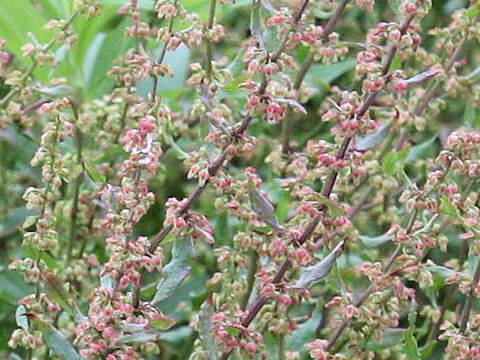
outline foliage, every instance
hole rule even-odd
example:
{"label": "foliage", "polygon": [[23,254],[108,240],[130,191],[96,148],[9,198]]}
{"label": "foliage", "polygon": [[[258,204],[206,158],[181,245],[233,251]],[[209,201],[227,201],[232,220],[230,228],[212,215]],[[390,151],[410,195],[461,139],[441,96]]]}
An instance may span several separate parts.
{"label": "foliage", "polygon": [[434,2],[427,0],[322,0],[1,0],[0,5],[0,243],[0,357],[12,359],[306,359],[479,359],[480,199],[477,177],[480,173],[480,97],[478,57],[480,2],[461,0]]}

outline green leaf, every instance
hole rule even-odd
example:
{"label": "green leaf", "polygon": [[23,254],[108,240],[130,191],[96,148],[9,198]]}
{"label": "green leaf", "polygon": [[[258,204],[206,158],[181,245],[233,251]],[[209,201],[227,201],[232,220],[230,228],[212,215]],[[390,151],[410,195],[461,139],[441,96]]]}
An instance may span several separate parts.
{"label": "green leaf", "polygon": [[402,169],[404,164],[404,160],[405,160],[408,154],[409,149],[405,149],[399,152],[394,151],[389,154],[385,159],[382,166],[383,170],[386,175],[391,175],[398,174]]}
{"label": "green leaf", "polygon": [[213,307],[209,299],[202,304],[199,312],[198,329],[198,334],[201,342],[206,351],[206,354],[209,360],[217,360],[216,353],[216,347],[215,342],[212,335],[212,325],[211,318],[213,315]]}
{"label": "green leaf", "polygon": [[41,275],[44,281],[45,291],[48,298],[59,305],[68,313],[80,322],[85,322],[89,320],[81,313],[76,304],[76,301],[73,296],[66,291],[63,285],[63,280],[56,275],[48,271],[43,271]]}
{"label": "green leaf", "polygon": [[433,153],[433,146],[435,142],[436,138],[436,136],[420,144],[411,147],[405,160],[405,163],[413,163],[418,160],[421,159],[425,159],[429,157],[429,155]]}
{"label": "green leaf", "polygon": [[228,335],[235,337],[240,336],[238,335],[242,334],[242,330],[237,327],[229,325],[228,324],[225,328],[226,332],[227,330]]}
{"label": "green leaf", "polygon": [[388,4],[393,13],[397,16],[397,19],[400,15],[400,8],[401,4],[399,0],[388,0]]}
{"label": "green leaf", "polygon": [[283,232],[283,228],[279,223],[275,215],[275,209],[274,207],[265,194],[258,190],[251,180],[249,180],[248,185],[248,193],[250,202],[252,206],[252,210],[258,215],[261,220],[272,227],[275,231],[279,232]]}
{"label": "green leaf", "polygon": [[264,26],[262,16],[262,8],[260,0],[254,0],[251,10],[250,25],[250,31],[254,39],[257,40],[260,45],[260,48],[265,48],[264,34]]}
{"label": "green leaf", "polygon": [[57,86],[47,87],[43,87],[36,89],[39,93],[45,94],[54,97],[62,97],[67,96],[73,94],[75,90],[70,86],[66,85],[55,85]]}
{"label": "green leaf", "polygon": [[165,316],[161,316],[156,318],[150,321],[150,325],[153,327],[158,330],[163,331],[167,330],[174,326],[176,322],[175,319],[171,318],[172,317]]}
{"label": "green leaf", "polygon": [[446,197],[442,197],[440,200],[442,207],[442,212],[445,214],[453,217],[459,219],[460,217],[458,210]]}
{"label": "green leaf", "polygon": [[422,359],[419,351],[417,342],[414,336],[413,329],[410,329],[405,332],[404,337],[405,344],[404,345],[404,352],[407,357],[407,359],[412,360],[420,360]]}
{"label": "green leaf", "polygon": [[325,83],[329,85],[336,79],[341,76],[354,69],[356,64],[356,59],[348,59],[331,64],[327,65],[322,65],[318,64],[312,65],[310,70],[307,75],[307,79],[312,83],[319,85],[323,88]]}
{"label": "green leaf", "polygon": [[383,125],[377,132],[370,134],[364,137],[358,138],[356,141],[356,150],[360,151],[364,151],[375,147],[383,142],[388,135],[391,125],[390,123]]}
{"label": "green leaf", "polygon": [[86,169],[87,173],[91,179],[93,181],[96,183],[106,184],[106,177],[97,171],[91,166],[89,164],[87,161],[84,161],[85,171]]}
{"label": "green leaf", "polygon": [[286,349],[292,351],[300,351],[300,358],[304,358],[308,354],[308,349],[304,347],[305,343],[313,341],[316,339],[316,331],[323,315],[317,309],[312,315],[309,320],[299,325],[298,329],[287,335],[286,340]]}
{"label": "green leaf", "polygon": [[187,238],[185,239],[176,239],[174,247],[172,251],[172,260],[162,269],[161,277],[156,287],[157,291],[151,303],[155,305],[171,296],[177,288],[178,288],[191,272],[191,267],[188,262],[190,258],[195,257],[195,251],[191,239]]}
{"label": "green leaf", "polygon": [[480,13],[480,9],[477,7],[473,7],[469,9],[465,12],[466,16],[470,18],[474,18],[476,16]]}
{"label": "green leaf", "polygon": [[369,350],[376,351],[390,348],[403,342],[405,338],[405,334],[406,330],[398,328],[388,328],[379,330],[381,335],[380,341],[372,340],[368,341],[367,346]]}
{"label": "green leaf", "polygon": [[161,333],[157,331],[141,331],[131,334],[127,334],[120,337],[117,342],[120,344],[132,343],[136,344],[140,344],[148,342],[156,341],[161,335]]}
{"label": "green leaf", "polygon": [[30,329],[29,328],[29,326],[28,317],[24,314],[27,312],[25,306],[23,305],[19,305],[16,309],[15,314],[15,318],[17,326],[26,330]]}
{"label": "green leaf", "polygon": [[331,213],[332,217],[338,217],[343,215],[343,210],[336,204],[331,200],[330,199],[318,194],[311,194],[310,196],[316,201],[321,204],[327,207]]}
{"label": "green leaf", "polygon": [[123,150],[123,146],[118,146],[112,148],[106,152],[105,151],[104,155],[99,158],[92,161],[93,164],[102,164],[106,162],[109,162],[113,160],[118,156],[122,159],[127,159],[128,155],[128,153],[127,152]]}
{"label": "green leaf", "polygon": [[82,359],[64,333],[59,330],[53,326],[45,322],[36,314],[31,313],[27,313],[28,316],[33,323],[36,329],[40,330],[47,346],[52,352],[52,353],[62,355],[64,359],[73,360],[80,360]]}
{"label": "green leaf", "polygon": [[344,245],[344,241],[341,241],[325,258],[316,264],[312,266],[306,268],[302,273],[299,280],[293,285],[293,288],[308,288],[312,282],[320,280],[327,276],[335,263],[338,257],[343,253]]}
{"label": "green leaf", "polygon": [[466,104],[463,117],[463,123],[467,126],[471,128],[475,128],[477,115],[475,108],[473,106],[473,101],[471,98]]}
{"label": "green leaf", "polygon": [[93,75],[95,71],[95,65],[105,41],[107,37],[107,32],[101,32],[96,34],[93,40],[88,48],[86,52],[82,70],[83,74],[83,80],[84,86],[88,87],[92,81]]}
{"label": "green leaf", "polygon": [[367,246],[368,247],[375,247],[392,240],[392,236],[387,234],[383,234],[378,236],[373,237],[364,235],[360,235],[360,237],[359,237],[363,244]]}

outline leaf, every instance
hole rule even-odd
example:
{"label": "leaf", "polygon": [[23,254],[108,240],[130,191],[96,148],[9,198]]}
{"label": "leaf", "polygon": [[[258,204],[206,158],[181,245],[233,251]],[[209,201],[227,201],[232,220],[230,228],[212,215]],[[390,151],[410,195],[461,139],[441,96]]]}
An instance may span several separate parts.
{"label": "leaf", "polygon": [[59,305],[68,313],[80,322],[87,322],[88,320],[80,311],[77,306],[75,300],[73,296],[67,292],[63,286],[63,280],[56,275],[48,271],[43,271],[41,274],[44,282],[45,290],[47,296],[51,301],[55,302]]}
{"label": "leaf", "polygon": [[305,358],[308,352],[308,349],[304,347],[305,343],[313,341],[316,339],[316,331],[321,320],[322,315],[318,309],[311,315],[310,319],[299,325],[297,329],[291,333],[286,337],[286,349],[292,351],[300,351],[300,358]]}
{"label": "leaf", "polygon": [[267,10],[273,15],[277,14],[278,12],[278,11],[275,7],[270,1],[271,0],[261,0],[261,3],[263,7]]}
{"label": "leaf", "polygon": [[440,201],[442,206],[443,213],[458,219],[460,216],[458,213],[458,209],[445,197],[441,197]]}
{"label": "leaf", "polygon": [[36,314],[32,313],[25,313],[31,321],[32,320],[34,326],[41,332],[46,345],[54,354],[64,355],[63,356],[64,359],[73,360],[80,360],[82,359],[65,334],[53,326],[47,323],[43,320]]}
{"label": "leaf", "polygon": [[84,161],[85,171],[86,169],[87,173],[91,179],[93,181],[96,183],[106,184],[106,177],[97,171],[91,166],[89,164],[87,161]]}
{"label": "leaf", "polygon": [[44,270],[41,274],[44,282],[45,290],[47,297],[52,301],[58,304],[66,311],[73,316],[73,309],[72,304],[74,301],[73,296],[68,293],[64,288],[62,279],[56,275],[52,273]]}
{"label": "leaf", "polygon": [[436,136],[428,140],[423,143],[411,147],[406,158],[405,159],[405,163],[412,163],[420,159],[424,159],[428,158],[428,156],[432,149],[432,145],[433,145],[436,139]]}
{"label": "leaf", "polygon": [[73,94],[75,90],[71,86],[65,85],[55,85],[57,86],[47,87],[43,87],[36,89],[38,92],[54,97],[60,97],[67,96]]}
{"label": "leaf", "polygon": [[33,220],[35,224],[37,216],[34,215],[38,213],[37,211],[26,209],[25,205],[20,207],[11,209],[8,214],[3,220],[0,225],[1,232],[9,232],[19,228],[24,224],[27,219]]}
{"label": "leaf", "polygon": [[320,280],[327,276],[335,263],[338,257],[343,253],[344,245],[343,239],[325,258],[316,264],[312,266],[306,268],[301,275],[299,280],[293,285],[293,288],[308,288],[312,282]]}
{"label": "leaf", "polygon": [[368,247],[375,247],[392,240],[392,236],[387,234],[377,236],[373,237],[362,235],[359,237],[363,244],[367,246]]}
{"label": "leaf", "polygon": [[307,115],[307,112],[305,108],[297,101],[292,99],[278,98],[275,100],[280,103],[284,103],[287,104],[298,111],[305,115]]}
{"label": "leaf", "polygon": [[227,325],[225,328],[225,329],[230,336],[236,337],[242,334],[242,330],[237,327],[231,325]]}
{"label": "leaf", "polygon": [[307,73],[307,79],[309,79],[309,82],[324,87],[323,83],[331,84],[334,80],[350,71],[354,69],[356,64],[356,59],[345,59],[347,60],[340,61],[333,64],[326,65],[322,65],[316,64],[311,66],[311,70]]}
{"label": "leaf", "polygon": [[373,340],[368,341],[367,346],[369,350],[376,351],[383,349],[387,349],[399,344],[403,342],[405,337],[405,333],[406,329],[398,328],[388,328],[379,330],[381,334],[381,338],[378,340]]}
{"label": "leaf", "polygon": [[393,175],[399,172],[403,167],[404,161],[408,154],[409,149],[405,149],[399,152],[394,151],[389,154],[385,159],[382,166],[383,170],[386,175]]}
{"label": "leaf", "polygon": [[29,328],[28,316],[24,315],[27,311],[24,305],[19,305],[16,309],[15,314],[15,318],[17,326],[26,330],[30,329]]}
{"label": "leaf", "polygon": [[336,204],[331,200],[330,199],[318,194],[315,193],[310,195],[314,200],[323,205],[327,207],[333,216],[334,217],[338,217],[342,215],[343,214],[343,210]]}
{"label": "leaf", "polygon": [[248,187],[248,193],[250,202],[252,206],[252,210],[259,216],[261,220],[272,227],[275,231],[280,232],[284,230],[276,218],[275,213],[275,209],[265,194],[262,194],[255,186],[251,180],[249,180]]}
{"label": "leaf", "polygon": [[358,138],[356,141],[356,150],[361,151],[365,151],[375,147],[383,142],[388,135],[392,123],[382,125],[377,132],[370,134],[364,137]]}
{"label": "leaf", "polygon": [[419,352],[418,345],[413,333],[413,329],[410,329],[405,332],[404,337],[405,344],[404,345],[404,352],[407,357],[407,359],[412,360],[421,360],[421,356]]}
{"label": "leaf", "polygon": [[401,79],[394,82],[397,84],[408,84],[406,85],[413,84],[418,84],[423,83],[440,74],[443,71],[436,69],[432,69],[434,70],[429,70],[418,74],[410,78],[406,79]]}
{"label": "leaf", "polygon": [[101,32],[96,34],[93,40],[87,50],[85,54],[85,58],[82,69],[83,75],[83,82],[85,87],[88,87],[91,82],[94,73],[95,67],[96,62],[106,38],[107,38],[107,32]]}
{"label": "leaf", "polygon": [[168,330],[176,324],[176,320],[170,317],[162,315],[163,316],[161,316],[150,321],[150,325],[156,329],[162,331]]}
{"label": "leaf", "polygon": [[430,260],[427,260],[427,266],[425,266],[425,269],[433,273],[438,275],[444,280],[458,274],[458,272],[453,269],[449,268],[445,266],[438,265],[434,263]]}
{"label": "leaf", "polygon": [[400,5],[400,1],[398,0],[388,0],[388,4],[393,13],[398,17],[400,16],[400,11],[399,13]]}
{"label": "leaf", "polygon": [[199,311],[198,330],[199,337],[206,351],[207,356],[209,360],[217,360],[216,353],[216,346],[212,334],[212,325],[211,318],[213,315],[213,308],[211,302],[207,299],[202,305]]}
{"label": "leaf", "polygon": [[121,344],[132,343],[140,344],[143,343],[155,341],[161,336],[161,333],[157,331],[142,331],[136,333],[123,335],[123,336],[118,339],[117,343]]}
{"label": "leaf", "polygon": [[467,103],[465,107],[463,118],[463,122],[465,126],[467,126],[471,128],[475,128],[477,115],[476,111],[473,106],[473,101],[471,98]]}
{"label": "leaf", "polygon": [[191,239],[187,238],[188,239],[177,239],[173,248],[171,261],[163,268],[160,279],[156,287],[157,291],[151,303],[155,305],[171,296],[178,287],[187,277],[191,271],[191,266],[187,263],[190,258],[195,256],[195,251]]}
{"label": "leaf", "polygon": [[264,49],[265,47],[264,37],[263,34],[264,30],[263,26],[261,10],[262,10],[261,1],[257,0],[254,0],[251,10],[250,25],[250,31],[254,39],[258,41],[260,48]]}
{"label": "leaf", "polygon": [[316,18],[324,20],[327,20],[331,18],[333,14],[333,12],[323,11],[317,8],[312,8],[311,10]]}
{"label": "leaf", "polygon": [[118,146],[112,148],[106,152],[105,151],[104,155],[99,158],[92,161],[93,164],[101,164],[107,162],[109,162],[114,159],[118,156],[122,158],[122,159],[126,159],[128,156],[128,152],[124,151],[123,146]]}

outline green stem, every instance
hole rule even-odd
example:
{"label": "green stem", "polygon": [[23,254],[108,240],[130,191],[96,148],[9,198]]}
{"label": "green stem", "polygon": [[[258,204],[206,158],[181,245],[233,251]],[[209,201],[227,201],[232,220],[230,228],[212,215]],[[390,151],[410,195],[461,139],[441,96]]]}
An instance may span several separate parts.
{"label": "green stem", "polygon": [[76,135],[77,157],[77,164],[81,167],[82,171],[76,178],[74,183],[74,187],[72,203],[72,209],[69,235],[69,241],[67,249],[67,263],[71,260],[72,256],[73,248],[77,238],[78,203],[80,191],[80,187],[83,180],[84,166],[82,154],[83,144],[83,135],[77,127],[75,137]]}
{"label": "green stem", "polygon": [[257,261],[259,256],[257,252],[253,249],[250,253],[249,258],[249,268],[247,278],[247,290],[243,299],[242,300],[241,305],[241,309],[245,310],[246,309],[248,305],[248,301],[251,295],[252,291],[254,287],[255,279],[255,275],[257,271],[258,267]]}
{"label": "green stem", "polygon": [[[207,77],[210,78],[212,77],[213,65],[212,67],[213,55],[213,43],[210,37],[209,33],[207,37],[206,60],[206,67]],[[216,4],[216,0],[211,0],[210,3],[210,8],[208,22],[207,27],[207,31],[208,31],[212,30],[215,16]]]}

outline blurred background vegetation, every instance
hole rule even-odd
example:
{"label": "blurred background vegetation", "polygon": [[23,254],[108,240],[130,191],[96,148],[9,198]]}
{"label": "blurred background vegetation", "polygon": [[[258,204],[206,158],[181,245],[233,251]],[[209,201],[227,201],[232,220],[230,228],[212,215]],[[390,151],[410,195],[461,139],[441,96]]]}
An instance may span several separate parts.
{"label": "blurred background vegetation", "polygon": [[[11,333],[16,327],[14,315],[18,299],[33,292],[31,286],[24,283],[20,275],[7,269],[8,264],[16,257],[22,257],[25,250],[21,248],[22,236],[19,227],[31,212],[25,208],[22,198],[26,186],[41,186],[40,169],[31,166],[30,161],[37,148],[37,142],[42,126],[37,124],[27,131],[19,124],[12,124],[0,132],[0,357],[9,353],[7,342]],[[82,102],[91,101],[111,92],[115,80],[106,76],[106,72],[131,45],[131,40],[125,39],[124,32],[129,20],[116,12],[127,0],[99,0],[103,4],[102,15],[90,19],[78,18],[72,23],[79,40],[68,54],[63,47],[57,49],[57,55],[62,61],[54,68],[36,68],[34,76],[37,81],[47,83],[53,77],[68,77],[68,85],[75,88],[77,98]],[[26,70],[31,60],[22,57],[20,48],[26,43],[34,41],[47,42],[52,38],[52,31],[43,29],[49,19],[66,19],[72,11],[72,0],[0,0],[0,38],[7,40],[6,50],[15,55],[9,67]],[[179,346],[193,343],[192,332],[188,326],[192,311],[197,311],[205,297],[205,283],[217,269],[212,249],[205,247],[193,265],[192,274],[176,293],[162,305],[162,311],[177,319],[180,326],[169,332],[164,339],[170,358],[184,359],[189,346]],[[312,138],[330,138],[328,125],[319,121],[316,111],[332,85],[359,90],[360,86],[354,76],[355,50],[343,60],[331,65],[314,64],[305,81],[316,92],[306,105],[309,109],[310,118],[293,119],[294,139],[301,144]],[[180,166],[178,151],[170,147],[163,160],[163,168],[151,182],[151,190],[157,194],[156,202],[134,231],[139,235],[153,235],[160,229],[163,222],[165,200],[170,197],[184,198],[195,184],[186,179],[186,167]],[[227,56],[232,63],[235,78],[228,90],[241,101],[245,93],[237,86],[245,79],[238,55],[241,42],[247,37],[250,20],[251,0],[237,0],[235,4],[219,5],[218,21],[227,28],[227,38],[216,46],[216,57]],[[175,110],[187,116],[193,97],[191,90],[185,84],[191,62],[202,61],[204,50],[181,47],[167,55],[165,62],[173,66],[175,77],[161,79],[159,92]],[[249,165],[256,166],[265,181],[265,186],[278,208],[287,208],[289,200],[288,194],[282,191],[263,161],[271,150],[269,138],[281,138],[280,128],[258,120],[250,128],[251,133],[259,137],[260,143],[252,162],[235,160],[230,167],[232,173]],[[380,21],[388,21],[395,18],[396,0],[378,1],[374,12],[368,13],[350,6],[336,30],[342,39],[350,41],[362,41],[367,31]],[[445,127],[453,128],[463,125],[475,126],[480,120],[472,106],[459,99],[447,100],[448,106],[442,111],[438,122],[429,125],[419,141],[431,139]],[[219,209],[214,208],[214,194],[206,192],[195,207],[206,214],[216,231],[217,245],[230,244],[238,224]],[[424,29],[443,26],[450,22],[449,16],[454,10],[467,6],[467,1],[451,0],[447,1],[433,1],[433,9],[423,21]],[[298,350],[298,340],[303,343],[314,339],[316,320],[303,324],[300,332],[290,339],[287,347]],[[206,19],[208,12],[209,0],[182,0],[182,5]],[[150,10],[153,4],[152,0],[139,1],[144,19],[153,23],[159,22]],[[377,229],[375,223],[367,221],[358,230],[369,235],[381,234],[386,229]],[[186,152],[198,146],[194,138],[178,138],[177,145]],[[431,141],[420,156],[428,157],[438,152],[440,144]],[[317,14],[317,24],[324,24],[331,14],[326,12]],[[146,81],[138,85],[140,94],[146,95],[151,85]],[[434,38],[425,34],[423,47],[433,48]],[[100,259],[104,258],[101,241],[94,248]],[[4,96],[7,87],[0,78],[0,98]],[[296,57],[301,62],[308,53],[300,49]],[[148,44],[153,48],[160,49],[159,44]],[[172,245],[167,243],[165,254]],[[422,170],[411,168],[410,172]]]}

